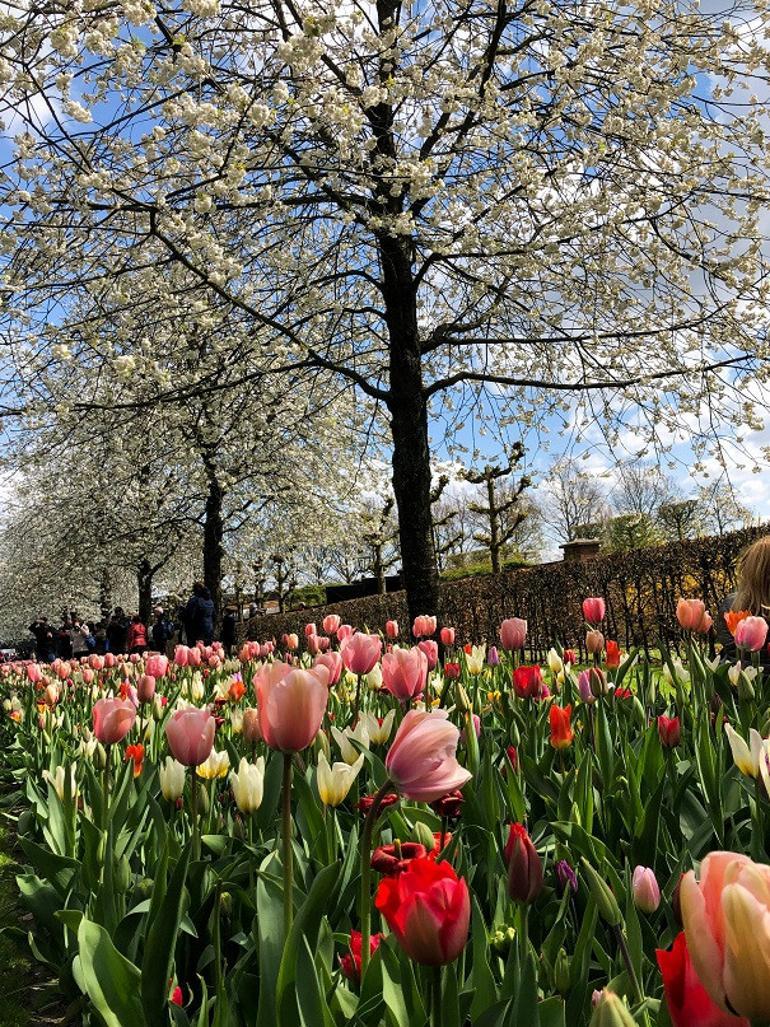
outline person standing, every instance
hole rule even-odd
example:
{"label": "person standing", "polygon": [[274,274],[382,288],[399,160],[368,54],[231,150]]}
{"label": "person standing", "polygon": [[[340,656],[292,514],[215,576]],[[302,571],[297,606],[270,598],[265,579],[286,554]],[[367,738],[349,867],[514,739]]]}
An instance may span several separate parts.
{"label": "person standing", "polygon": [[127,637],[127,647],[129,654],[137,653],[141,653],[148,648],[147,631],[146,627],[142,621],[140,615],[134,615],[128,628]]}
{"label": "person standing", "polygon": [[82,623],[76,619],[72,624],[70,631],[70,635],[73,658],[78,659],[89,654],[89,645],[88,640],[91,633],[88,624],[84,622]]}
{"label": "person standing", "polygon": [[63,660],[69,660],[73,655],[71,634],[72,622],[66,614],[63,617],[62,623],[56,634],[56,653],[59,658]]}
{"label": "person standing", "polygon": [[213,639],[216,610],[209,591],[202,582],[196,581],[193,586],[193,594],[186,605],[184,622],[188,645],[192,646],[199,641],[203,641],[205,645],[210,645]]}
{"label": "person standing", "polygon": [[153,649],[161,653],[166,653],[167,647],[173,636],[174,632],[174,624],[166,617],[162,607],[156,607],[154,610],[154,619],[150,631]]}
{"label": "person standing", "polygon": [[54,634],[46,616],[39,616],[29,627],[29,631],[35,636],[35,651],[38,662],[50,663],[54,658]]}
{"label": "person standing", "polygon": [[226,654],[231,655],[235,642],[237,619],[237,611],[234,605],[230,604],[226,606],[222,622],[221,641]]}
{"label": "person standing", "polygon": [[117,655],[126,652],[127,644],[128,622],[121,607],[116,607],[106,629],[107,640],[110,652]]}

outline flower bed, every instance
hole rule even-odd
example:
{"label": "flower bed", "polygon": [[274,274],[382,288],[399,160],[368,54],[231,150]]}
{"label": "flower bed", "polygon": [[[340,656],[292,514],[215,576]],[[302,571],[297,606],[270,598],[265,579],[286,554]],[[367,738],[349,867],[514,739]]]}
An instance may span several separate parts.
{"label": "flower bed", "polygon": [[[709,620],[696,602],[679,607],[686,663],[670,662],[662,674],[604,639],[605,604],[593,599],[582,605],[592,662],[581,667],[574,652],[552,649],[544,667],[519,663],[527,625],[512,618],[501,626],[498,647],[456,647],[452,628],[441,629],[445,665],[437,666],[439,635],[433,618],[418,618],[415,643],[349,630],[332,617],[300,638],[245,644],[236,660],[215,647],[178,648],[175,659],[91,657],[80,663],[16,663],[2,669],[4,762],[15,780],[16,831],[28,867],[18,879],[21,901],[35,916],[30,950],[58,977],[63,1000],[83,999],[83,1023],[110,1025],[398,1025],[649,1025],[745,1027],[770,1020],[769,852],[768,687],[753,657],[737,668],[708,656],[703,640]],[[736,640],[746,652],[763,648],[767,629],[750,618],[735,625]]]}

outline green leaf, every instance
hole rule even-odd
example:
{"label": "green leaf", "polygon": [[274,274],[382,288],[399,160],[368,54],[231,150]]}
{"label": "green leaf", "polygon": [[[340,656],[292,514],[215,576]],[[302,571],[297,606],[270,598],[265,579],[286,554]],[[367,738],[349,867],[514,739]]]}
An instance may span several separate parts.
{"label": "green leaf", "polygon": [[142,964],[141,1001],[149,1027],[163,1027],[167,1022],[168,988],[172,974],[177,935],[184,911],[185,895],[185,884],[190,856],[190,847],[188,844],[177,862],[161,904],[149,921]]}
{"label": "green leaf", "polygon": [[140,999],[141,974],[137,967],[118,952],[105,929],[99,925],[84,918],[78,930],[79,956],[79,973],[89,997],[107,1027],[145,1027],[146,1023]]}

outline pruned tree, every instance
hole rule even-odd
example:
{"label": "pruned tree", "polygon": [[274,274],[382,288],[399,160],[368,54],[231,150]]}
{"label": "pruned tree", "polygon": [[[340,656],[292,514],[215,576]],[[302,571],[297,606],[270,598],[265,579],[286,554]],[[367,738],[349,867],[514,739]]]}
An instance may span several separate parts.
{"label": "pruned tree", "polygon": [[498,487],[505,484],[503,479],[510,478],[524,454],[523,446],[518,443],[512,448],[508,462],[504,465],[487,465],[480,471],[467,470],[463,475],[470,484],[480,486],[486,500],[482,502],[469,504],[469,509],[483,520],[485,527],[474,534],[474,539],[489,550],[493,574],[501,571],[501,556],[514,537],[516,530],[527,515],[520,502],[523,493],[532,482],[526,474],[506,489]]}

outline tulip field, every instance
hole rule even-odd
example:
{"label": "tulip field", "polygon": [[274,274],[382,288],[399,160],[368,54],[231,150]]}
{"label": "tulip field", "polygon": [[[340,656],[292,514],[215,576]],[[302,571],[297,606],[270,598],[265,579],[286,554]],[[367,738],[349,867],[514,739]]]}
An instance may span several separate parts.
{"label": "tulip field", "polygon": [[92,655],[77,662],[17,662],[1,667],[4,809],[19,848],[19,902],[33,919],[4,927],[30,947],[76,1023],[114,1027],[345,1027],[508,1027],[656,1027],[756,1027],[770,1022],[770,683],[762,668],[768,626],[761,618],[731,615],[739,663],[709,648],[710,618],[697,599],[679,602],[680,644],[652,661],[603,637],[604,602],[592,597],[583,604],[590,664],[556,643],[542,667],[525,661],[526,621],[511,617],[492,640],[461,639],[430,616],[374,634],[330,616],[301,635],[244,644],[236,657],[202,644],[166,655]]}

